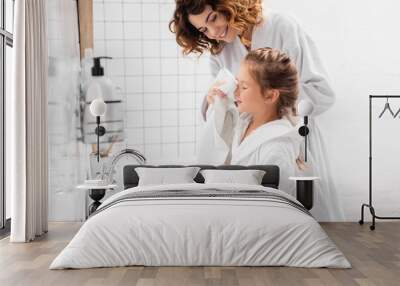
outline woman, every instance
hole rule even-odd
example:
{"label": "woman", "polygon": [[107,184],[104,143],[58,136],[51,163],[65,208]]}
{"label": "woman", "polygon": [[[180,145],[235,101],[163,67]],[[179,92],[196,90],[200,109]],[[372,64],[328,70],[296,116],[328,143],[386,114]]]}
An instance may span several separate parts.
{"label": "woman", "polygon": [[[270,47],[282,50],[294,61],[299,74],[300,84],[299,99],[308,99],[314,104],[314,110],[309,123],[311,131],[309,137],[309,147],[315,171],[313,175],[319,176],[322,180],[316,181],[315,191],[316,203],[321,202],[313,208],[314,215],[320,220],[343,220],[343,215],[327,163],[325,149],[321,134],[314,118],[329,109],[334,103],[334,94],[327,79],[326,73],[319,58],[316,48],[312,40],[295,20],[285,15],[273,12],[263,13],[260,0],[177,0],[174,14],[169,27],[176,35],[177,42],[183,49],[184,54],[210,52],[211,72],[214,77],[222,67],[229,69],[233,74],[237,74],[240,62],[250,50],[265,47]],[[215,88],[210,88],[209,95],[218,93]]]}

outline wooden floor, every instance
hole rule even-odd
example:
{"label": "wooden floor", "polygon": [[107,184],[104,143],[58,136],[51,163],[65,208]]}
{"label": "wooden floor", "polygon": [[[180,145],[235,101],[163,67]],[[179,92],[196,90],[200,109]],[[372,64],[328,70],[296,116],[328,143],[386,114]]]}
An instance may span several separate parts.
{"label": "wooden floor", "polygon": [[42,238],[28,244],[10,244],[7,238],[0,241],[0,286],[30,285],[66,285],[70,286],[81,285],[128,285],[145,286],[164,285],[169,286],[192,285],[206,286],[219,285],[233,286],[290,285],[380,285],[385,286],[400,285],[400,223],[392,222],[379,222],[375,231],[370,231],[367,225],[360,226],[356,223],[324,223],[323,227],[344,253],[352,264],[353,268],[348,270],[332,269],[311,269],[280,267],[132,267],[79,270],[48,270],[48,266],[55,257],[59,253],[80,227],[80,224],[70,223],[52,223],[48,234]]}

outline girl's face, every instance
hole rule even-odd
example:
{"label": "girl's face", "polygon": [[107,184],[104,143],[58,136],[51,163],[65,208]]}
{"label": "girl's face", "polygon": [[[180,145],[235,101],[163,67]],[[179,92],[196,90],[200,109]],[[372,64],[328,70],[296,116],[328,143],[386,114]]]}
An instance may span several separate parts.
{"label": "girl's face", "polygon": [[242,60],[237,78],[238,82],[238,86],[235,92],[235,99],[239,112],[244,112],[252,114],[264,114],[267,109],[271,108],[276,101],[276,99],[274,95],[269,96],[268,91],[263,94],[259,85],[252,77],[249,71],[249,64]]}
{"label": "girl's face", "polygon": [[204,34],[207,38],[220,41],[229,42],[227,43],[233,42],[238,34],[238,31],[230,27],[229,26],[225,16],[219,12],[212,10],[211,5],[206,5],[206,7],[202,13],[197,15],[189,14],[189,20],[192,25],[199,31]]}

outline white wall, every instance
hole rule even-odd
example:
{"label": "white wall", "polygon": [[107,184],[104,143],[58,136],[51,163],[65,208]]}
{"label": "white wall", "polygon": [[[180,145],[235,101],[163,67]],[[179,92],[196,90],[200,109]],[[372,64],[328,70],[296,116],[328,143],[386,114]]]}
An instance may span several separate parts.
{"label": "white wall", "polygon": [[[400,2],[394,0],[374,1],[370,0],[364,1],[319,1],[315,0],[309,1],[269,0],[264,6],[290,12],[297,17],[316,42],[331,78],[337,97],[335,106],[320,118],[323,128],[334,176],[349,220],[359,220],[361,202],[368,202],[368,94],[400,94],[400,39],[399,35],[400,19],[397,14],[400,9]],[[380,100],[374,102],[374,136],[376,144],[374,150],[374,198],[378,215],[399,215],[400,194],[397,158],[400,154],[399,138],[400,119],[390,119],[389,117],[379,120],[377,118],[384,105],[384,101]],[[396,111],[400,106],[400,100],[392,101]]]}
{"label": "white wall", "polygon": [[[127,144],[144,152],[151,162],[191,161],[194,157],[196,139],[200,130],[199,104],[209,81],[207,57],[203,56],[197,64],[180,56],[172,34],[167,31],[167,23],[173,10],[174,1],[141,0],[96,0],[94,6],[95,54],[114,56],[114,60],[106,65],[106,72],[120,87],[126,102],[126,118]],[[272,8],[293,14],[316,41],[338,97],[335,106],[319,118],[329,152],[329,156],[337,186],[349,220],[359,220],[360,203],[367,200],[368,188],[368,95],[377,93],[400,94],[400,37],[398,32],[400,3],[394,0],[368,1],[320,1],[268,0],[264,5],[266,9]],[[378,213],[382,215],[395,215],[400,203],[399,176],[396,176],[396,157],[400,152],[397,142],[400,136],[396,132],[397,120],[382,119],[376,123],[377,137],[381,140],[376,142],[376,187],[374,191]],[[384,102],[376,102],[375,115],[383,106]],[[392,104],[398,109],[400,101]]]}

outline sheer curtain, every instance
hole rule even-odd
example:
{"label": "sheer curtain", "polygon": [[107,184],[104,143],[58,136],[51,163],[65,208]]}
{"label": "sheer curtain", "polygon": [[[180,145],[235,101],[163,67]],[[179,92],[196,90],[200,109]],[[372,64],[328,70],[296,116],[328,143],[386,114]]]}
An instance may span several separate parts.
{"label": "sheer curtain", "polygon": [[11,190],[11,242],[25,242],[30,241],[46,232],[48,227],[48,163],[47,108],[47,72],[48,68],[47,15],[47,0],[22,0],[15,2],[15,16],[14,25],[15,29],[14,48],[13,92],[11,98],[7,98],[9,107],[6,112],[7,132],[7,153],[6,161],[8,165],[7,179]]}

